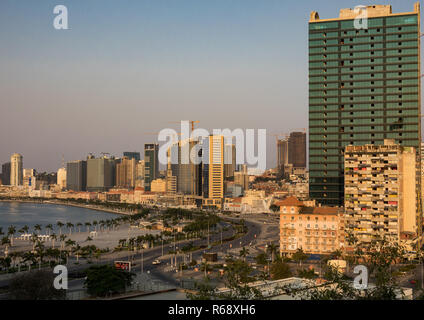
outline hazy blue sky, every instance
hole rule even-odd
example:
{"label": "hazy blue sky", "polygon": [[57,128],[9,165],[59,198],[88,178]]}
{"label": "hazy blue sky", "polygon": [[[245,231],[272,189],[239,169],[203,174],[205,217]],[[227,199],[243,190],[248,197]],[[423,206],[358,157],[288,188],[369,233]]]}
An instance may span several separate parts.
{"label": "hazy blue sky", "polygon": [[[60,167],[62,154],[66,160],[83,159],[88,152],[108,152],[119,156],[124,151],[143,151],[143,144],[156,139],[155,135],[145,135],[146,132],[157,132],[166,127],[179,127],[169,121],[199,120],[201,128],[266,128],[269,133],[284,132],[308,126],[307,85],[307,29],[310,10],[318,11],[321,18],[336,18],[340,8],[352,8],[356,5],[381,4],[386,2],[355,1],[211,0],[170,0],[122,1],[100,0],[46,1],[0,0],[0,163],[8,161],[12,153],[18,152],[24,155],[24,167],[52,171]],[[68,9],[70,30],[54,30],[52,23],[54,18],[53,7],[63,3]],[[394,12],[412,11],[414,1],[397,0],[385,3],[392,4]],[[268,136],[268,167],[275,165],[275,137]]]}

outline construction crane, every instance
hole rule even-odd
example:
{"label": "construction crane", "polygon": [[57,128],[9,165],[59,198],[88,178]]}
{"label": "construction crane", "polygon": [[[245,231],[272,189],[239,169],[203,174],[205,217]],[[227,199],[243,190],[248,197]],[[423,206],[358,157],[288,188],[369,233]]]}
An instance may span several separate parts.
{"label": "construction crane", "polygon": [[[189,120],[189,121],[191,125],[191,132],[195,131],[194,130],[194,124],[196,123],[200,123],[200,121],[196,120]],[[168,123],[181,123],[181,121],[179,122],[175,121],[172,121]]]}

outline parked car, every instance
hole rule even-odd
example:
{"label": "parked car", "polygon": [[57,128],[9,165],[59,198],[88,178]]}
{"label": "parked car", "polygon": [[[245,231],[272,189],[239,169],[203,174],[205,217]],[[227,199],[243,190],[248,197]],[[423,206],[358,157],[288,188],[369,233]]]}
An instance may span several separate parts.
{"label": "parked car", "polygon": [[157,265],[161,264],[161,261],[157,259],[152,262],[153,265]]}

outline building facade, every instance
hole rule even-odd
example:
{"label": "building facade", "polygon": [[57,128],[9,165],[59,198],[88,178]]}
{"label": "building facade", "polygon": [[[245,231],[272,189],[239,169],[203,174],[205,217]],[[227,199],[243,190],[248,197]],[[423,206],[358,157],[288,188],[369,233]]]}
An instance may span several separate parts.
{"label": "building facade", "polygon": [[144,155],[144,159],[145,163],[144,164],[145,168],[144,181],[144,187],[146,191],[151,191],[151,182],[159,177],[159,160],[158,162],[159,144],[145,144]]}
{"label": "building facade", "polygon": [[291,132],[288,141],[288,163],[291,164],[295,168],[306,168],[306,133],[302,132]]}
{"label": "building facade", "polygon": [[291,255],[300,249],[307,254],[327,254],[344,248],[344,230],[342,210],[336,207],[310,207],[305,203],[294,197],[289,197],[275,204],[280,207],[280,253],[283,255]]}
{"label": "building facade", "polygon": [[79,160],[75,161],[67,162],[66,173],[66,189],[74,191],[86,191],[87,177],[87,161],[83,160]]}
{"label": "building facade", "polygon": [[389,241],[400,243],[405,234],[410,238],[416,238],[418,234],[419,217],[417,213],[416,162],[416,150],[411,147],[405,147],[395,144],[393,140],[386,140],[384,145],[347,146],[345,153],[345,223],[346,231],[356,237],[360,243],[368,245],[373,241],[380,240],[384,238]]}
{"label": "building facade", "polygon": [[115,174],[116,160],[105,156],[104,157],[98,158],[91,157],[87,158],[87,192],[103,192],[107,191],[114,186],[115,180]]}
{"label": "building facade", "polygon": [[66,168],[59,168],[57,172],[57,185],[58,185],[60,189],[65,189],[67,184],[66,181],[67,177],[67,173]]}
{"label": "building facade", "polygon": [[10,178],[10,185],[15,186],[23,185],[23,159],[22,155],[16,153],[11,156],[11,162],[10,160],[11,165]]}
{"label": "building facade", "polygon": [[220,135],[211,135],[204,139],[202,143],[202,149],[203,167],[202,171],[203,179],[203,184],[202,188],[204,201],[204,206],[209,206],[220,207],[224,196],[224,136]]}
{"label": "building facade", "polygon": [[390,5],[378,5],[366,7],[367,27],[359,29],[355,27],[354,21],[358,14],[352,9],[341,9],[339,18],[321,20],[317,12],[312,12],[309,23],[309,144],[310,196],[323,204],[343,205],[344,189],[344,148],[348,145],[383,144],[383,139],[395,139],[397,144],[418,148],[420,144],[420,42],[420,10],[419,3],[415,3],[413,12],[393,13]]}
{"label": "building facade", "polygon": [[10,185],[11,167],[11,162],[7,162],[7,163],[2,164],[2,173],[1,178],[3,186],[4,185]]}
{"label": "building facade", "polygon": [[198,141],[193,139],[185,139],[187,140],[179,141],[172,145],[168,151],[168,167],[167,176],[175,177],[176,185],[176,192],[179,193],[189,195],[202,195],[202,162],[196,163],[188,156],[193,152],[197,152],[200,159],[201,153],[200,147]]}
{"label": "building facade", "polygon": [[134,188],[136,185],[136,158],[129,158],[124,156],[119,163],[116,163],[115,186],[125,188]]}

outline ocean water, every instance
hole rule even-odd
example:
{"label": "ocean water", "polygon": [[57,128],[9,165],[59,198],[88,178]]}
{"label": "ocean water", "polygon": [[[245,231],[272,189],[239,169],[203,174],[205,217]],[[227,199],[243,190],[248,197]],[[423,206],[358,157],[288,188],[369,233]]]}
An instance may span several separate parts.
{"label": "ocean water", "polygon": [[[62,205],[48,204],[28,203],[14,202],[0,202],[0,227],[3,228],[3,232],[7,234],[7,230],[10,225],[15,226],[17,231],[25,225],[27,225],[32,233],[34,225],[39,224],[42,226],[41,234],[47,234],[45,226],[49,224],[53,225],[55,232],[59,230],[57,226],[57,222],[60,221],[66,225],[61,229],[63,230],[67,230],[66,223],[70,222],[74,224],[77,231],[76,225],[79,221],[84,225],[85,222],[90,222],[116,218],[119,215],[109,213],[82,208]],[[82,225],[81,230],[85,231],[86,227]]]}

